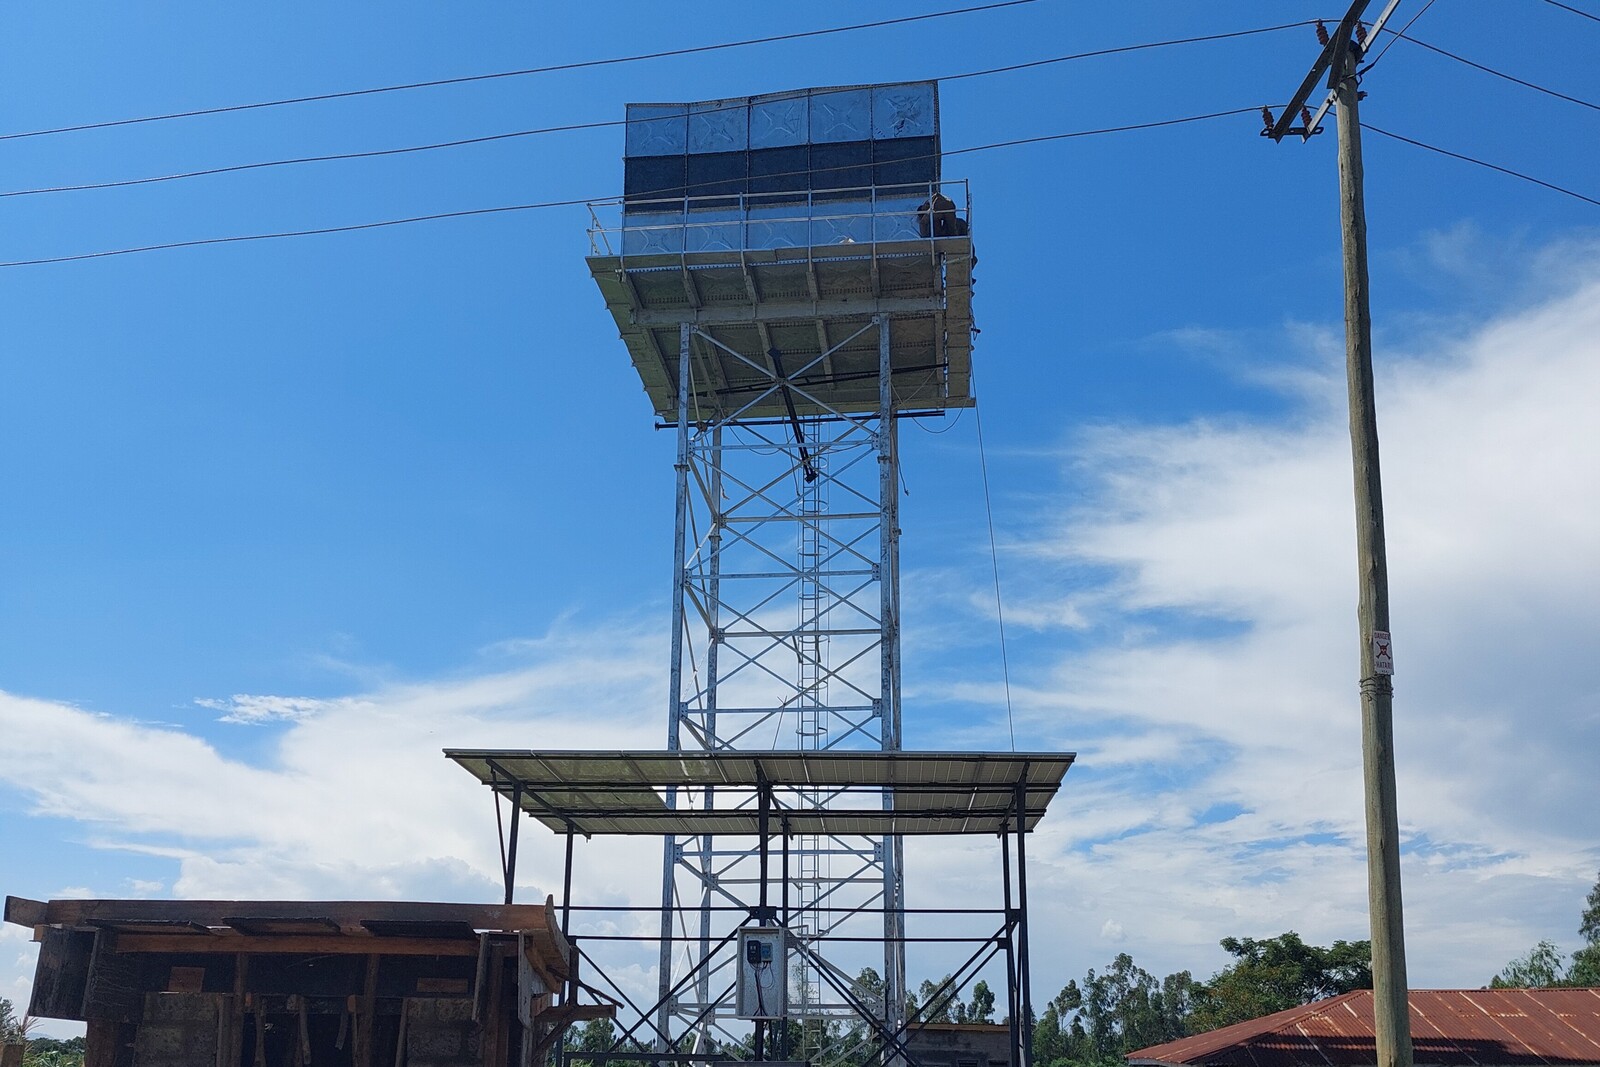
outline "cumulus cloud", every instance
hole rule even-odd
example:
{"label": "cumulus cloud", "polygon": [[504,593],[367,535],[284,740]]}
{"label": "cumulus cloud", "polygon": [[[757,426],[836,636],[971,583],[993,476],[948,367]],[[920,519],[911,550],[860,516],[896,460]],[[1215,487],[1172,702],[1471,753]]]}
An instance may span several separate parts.
{"label": "cumulus cloud", "polygon": [[[1357,705],[1353,517],[1342,377],[1328,330],[1294,326],[1278,337],[1289,370],[1250,372],[1284,391],[1293,410],[1269,419],[1211,417],[1175,426],[1103,426],[1074,437],[1061,462],[1089,488],[1051,502],[1007,542],[1031,578],[1007,616],[1016,622],[1011,692],[1019,748],[1076,748],[1081,759],[1029,848],[1037,985],[1047,989],[1106,961],[1113,943],[1151,970],[1208,972],[1226,962],[1217,939],[1297,930],[1312,941],[1365,937],[1365,875]],[[1600,434],[1600,280],[1481,323],[1381,351],[1379,395],[1397,665],[1396,730],[1412,979],[1419,985],[1475,985],[1542,936],[1566,941],[1600,856],[1593,767],[1600,752],[1600,665],[1591,649],[1600,621]],[[25,798],[29,813],[81,828],[88,844],[170,863],[166,879],[80,887],[107,896],[115,886],[190,896],[494,897],[500,874],[489,793],[440,755],[440,747],[658,747],[666,644],[658,622],[584,629],[568,621],[544,638],[498,645],[494,667],[325,698],[243,695],[200,701],[230,723],[274,725],[260,749],[230,755],[196,732],[0,693],[0,782]],[[933,748],[995,747],[992,718],[940,716],[954,702],[993,713],[1007,698],[997,673],[951,654],[908,683],[907,732]],[[1000,893],[994,842],[913,841],[907,847],[911,905],[993,907]],[[591,901],[645,903],[654,891],[656,859],[641,878],[637,841],[582,844],[577,892]],[[910,621],[930,648],[958,649],[993,608],[980,572],[969,595],[948,581],[937,623]],[[524,894],[555,889],[561,860],[553,837],[525,836]],[[910,962],[913,977],[948,972],[953,962],[927,951]],[[649,990],[649,964],[618,963],[631,987]],[[1205,337],[1236,366],[1251,345]],[[75,773],[58,773],[63,751],[74,752]]]}
{"label": "cumulus cloud", "polygon": [[196,698],[195,705],[223,712],[218,721],[229,723],[256,725],[277,721],[301,721],[327,708],[329,702],[313,699],[264,695],[236,694],[228,698]]}
{"label": "cumulus cloud", "polygon": [[[265,757],[253,761],[227,756],[202,736],[34,698],[0,693],[0,780],[30,798],[30,814],[84,824],[99,845],[168,858],[178,866],[172,887],[177,896],[397,896],[434,886],[482,895],[499,879],[490,794],[440,753],[443,747],[573,748],[609,745],[648,747],[659,739],[659,642],[647,630],[618,627],[585,634],[561,633],[523,647],[523,665],[490,673],[386,687],[331,700],[234,697],[229,707],[263,709],[292,707],[316,713],[291,715]],[[56,755],[74,752],[74,774],[61,774]]]}
{"label": "cumulus cloud", "polygon": [[[1084,750],[1078,780],[1059,800],[1047,878],[1067,891],[1077,925],[1101,926],[1114,906],[1133,943],[1168,967],[1216,955],[1215,940],[1230,933],[1272,934],[1292,927],[1311,937],[1365,937],[1364,833],[1361,807],[1352,493],[1342,374],[1314,368],[1327,346],[1289,360],[1313,367],[1293,379],[1301,406],[1275,422],[1212,419],[1174,426],[1098,428],[1075,440],[1067,461],[1094,476],[1094,489],[1071,513],[1042,515],[1030,565],[1097,569],[1106,578],[1077,604],[1099,639],[1081,654],[1047,661],[1050,676],[1018,692],[1029,737]],[[1600,399],[1600,285],[1593,281],[1476,328],[1380,354],[1378,390],[1397,669],[1396,738],[1413,972],[1423,983],[1482,984],[1498,963],[1544,935],[1565,940],[1598,855],[1600,808],[1592,802],[1600,735],[1600,667],[1592,653],[1600,579],[1600,442],[1592,418]],[[1023,610],[1048,618],[1049,602]]]}

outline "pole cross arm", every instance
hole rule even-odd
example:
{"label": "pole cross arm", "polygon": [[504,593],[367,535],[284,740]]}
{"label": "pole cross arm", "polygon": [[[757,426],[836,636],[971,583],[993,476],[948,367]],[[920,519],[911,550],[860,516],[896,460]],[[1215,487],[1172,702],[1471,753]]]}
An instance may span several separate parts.
{"label": "pole cross arm", "polygon": [[[1354,0],[1335,33],[1330,38],[1290,101],[1266,135],[1278,143],[1293,130],[1294,119],[1305,106],[1324,72],[1331,67],[1342,40],[1347,41],[1353,38],[1355,27],[1371,0]],[[1309,137],[1315,123],[1307,123],[1302,136]]]}

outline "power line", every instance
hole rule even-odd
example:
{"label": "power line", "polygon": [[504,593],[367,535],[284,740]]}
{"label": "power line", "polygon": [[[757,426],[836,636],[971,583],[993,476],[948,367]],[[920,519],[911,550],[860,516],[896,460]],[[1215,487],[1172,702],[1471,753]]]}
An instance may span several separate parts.
{"label": "power line", "polygon": [[985,446],[979,409],[975,406],[974,411],[975,416],[990,547],[1005,696],[1009,738],[1012,752],[1016,751],[1012,698],[1009,671],[1009,658],[1006,638],[994,522]]}
{"label": "power line", "polygon": [[1546,0],[1546,2],[1554,6],[1593,21],[1600,22],[1600,16],[1582,10],[1571,6],[1558,0]]}
{"label": "power line", "polygon": [[[277,232],[196,239],[25,260],[0,262],[0,268],[34,266],[114,257],[155,251],[234,243],[241,243],[377,229],[422,222],[616,202],[622,198],[614,196],[588,197],[470,209],[362,223]],[[1258,112],[1259,105],[1159,121],[1033,137],[946,151],[943,156],[952,156],[1073,138],[1152,129]],[[841,167],[796,171],[789,174],[819,173],[825,170],[852,169],[853,164]],[[650,193],[638,194],[647,199]],[[913,159],[931,158],[925,155]]]}
{"label": "power line", "polygon": [[983,12],[1035,3],[1039,0],[1000,0],[992,3],[857,24],[617,57],[384,86],[334,92],[98,122],[0,135],[0,140],[11,140],[171,120],[365,96],[623,64],[823,36],[911,23],[964,14]]}
{"label": "power line", "polygon": [[0,198],[129,187],[254,170],[311,163],[381,157],[460,147],[553,133],[585,130],[626,125],[624,119],[574,124],[500,133],[450,141],[386,149],[299,157],[231,165],[162,175],[95,183],[4,191],[0,191]]}
{"label": "power line", "polygon": [[[619,196],[578,198],[453,211],[369,222],[299,230],[205,238],[26,260],[0,262],[0,268],[35,266],[114,257],[164,250],[361,231],[432,221],[577,206],[619,201]],[[1259,112],[1259,105],[1172,119],[1025,138],[945,151],[945,157],[1097,135],[1147,130]],[[1365,129],[1414,146],[1502,173],[1599,206],[1599,200],[1533,176],[1393,133],[1369,124],[1363,124]]]}
{"label": "power line", "polygon": [[1600,206],[1600,199],[1595,199],[1572,190],[1512,169],[1448,150],[1407,137],[1387,131],[1364,122],[1363,129],[1433,152],[1508,175],[1574,198],[1596,206]]}
{"label": "power line", "polygon": [[1432,7],[1435,0],[1429,0],[1415,13],[1399,31],[1391,31],[1391,36],[1384,46],[1365,66],[1358,74],[1362,74],[1376,66],[1395,42],[1399,39]]}
{"label": "power line", "polygon": [[1537,84],[1463,57],[1440,47],[1429,44],[1414,37],[1406,36],[1403,30],[1394,36],[1399,39],[1480,71],[1541,93],[1600,112],[1600,104],[1572,96]]}
{"label": "power line", "polygon": [[[0,191],[0,198],[130,187],[285,166],[390,156],[461,147],[548,134],[625,126],[625,119],[570,124],[395,148],[297,157],[232,165],[130,179],[5,191]],[[1209,35],[1149,42],[1076,53],[1039,60],[947,75],[935,80],[946,82],[994,75],[1050,65],[1159,48],[1240,38],[1312,25],[1314,20]],[[740,104],[707,111],[742,109]]]}
{"label": "power line", "polygon": [[1171,46],[1219,41],[1315,25],[1316,20],[1304,20],[1295,22],[1245,30],[1112,47],[1041,60],[1020,63],[978,71],[947,76],[937,80],[949,81],[1026,69],[1076,60],[1114,55]]}
{"label": "power line", "polygon": [[1244,114],[1259,114],[1261,107],[1255,106],[1165,120],[1090,130],[1038,136],[961,149],[949,150],[942,154],[946,157],[989,150],[1113,133],[1140,131]]}

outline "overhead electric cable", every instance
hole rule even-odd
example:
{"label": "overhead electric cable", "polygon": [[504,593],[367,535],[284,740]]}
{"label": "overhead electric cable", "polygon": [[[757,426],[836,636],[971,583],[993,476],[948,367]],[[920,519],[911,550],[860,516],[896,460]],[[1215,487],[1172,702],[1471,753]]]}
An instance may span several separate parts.
{"label": "overhead electric cable", "polygon": [[1317,20],[1303,20],[1295,22],[1251,29],[1106,48],[1035,61],[1031,61],[942,77],[939,81],[954,81],[968,78],[1020,70],[1078,60],[1180,45],[1218,41],[1305,27],[1315,25]]}
{"label": "overhead electric cable", "polygon": [[1395,42],[1399,39],[1432,7],[1435,0],[1428,0],[1424,5],[1413,15],[1399,31],[1385,31],[1391,36],[1381,50],[1358,73],[1362,73],[1375,67]]}
{"label": "overhead electric cable", "polygon": [[1600,22],[1600,16],[1571,6],[1558,0],[1545,0],[1551,5],[1588,19],[1598,22]]}
{"label": "overhead electric cable", "polygon": [[552,133],[584,130],[625,125],[625,120],[610,120],[508,132],[414,146],[290,158],[231,165],[177,173],[95,183],[5,191],[0,191],[0,198],[128,187],[268,168],[302,164],[389,156],[465,146]]}
{"label": "overhead electric cable", "polygon": [[[31,266],[105,258],[164,250],[235,243],[241,243],[377,229],[430,221],[605,203],[621,202],[622,198],[613,195],[469,209],[361,223],[298,230],[204,238],[106,250],[62,256],[0,262],[0,268]],[[1259,112],[1258,106],[1248,107],[1160,121],[1040,136],[946,151],[943,156],[952,156],[1051,141],[1158,128]],[[855,164],[832,168],[811,168],[790,174],[816,173],[834,169],[852,169]],[[786,175],[776,174],[766,177],[781,177]],[[648,199],[648,193],[638,196]]]}
{"label": "overhead electric cable", "polygon": [[[460,147],[547,134],[624,126],[626,120],[606,120],[500,133],[455,140],[394,148],[308,156],[239,164],[137,178],[6,191],[0,191],[0,198],[128,187],[285,166],[399,155]],[[1080,60],[1166,47],[1231,39],[1314,25],[1311,20],[1204,36],[1155,41],[1078,53],[943,76],[937,81],[955,81]],[[745,106],[741,103],[708,110],[702,113],[739,109]]]}
{"label": "overhead electric cable", "polygon": [[1403,30],[1395,36],[1412,44],[1488,74],[1556,98],[1600,112],[1600,104],[1572,96],[1520,78],[1461,56],[1445,49],[1406,35]]}
{"label": "overhead electric cable", "polygon": [[981,420],[981,413],[975,405],[974,410],[989,538],[1002,665],[1009,738],[1012,752],[1016,752],[1012,699],[1009,672],[1009,663],[1002,602],[997,550],[986,456]]}
{"label": "overhead electric cable", "polygon": [[1039,0],[999,0],[992,3],[856,24],[625,56],[382,86],[175,112],[0,135],[0,140],[10,140],[276,107],[533,75],[599,67],[681,56],[893,26],[964,14],[983,12],[1034,3]]}
{"label": "overhead electric cable", "polygon": [[1563,194],[1596,206],[1600,206],[1600,199],[1596,199],[1555,184],[1512,169],[1448,150],[1381,129],[1368,123],[1363,123],[1362,128],[1389,138],[1455,159],[1502,173]]}
{"label": "overhead electric cable", "polygon": [[1259,114],[1261,106],[1255,106],[1165,120],[1057,134],[1043,135],[960,149],[947,150],[942,154],[946,157],[1031,144],[1106,134],[1146,130],[1244,114]]}

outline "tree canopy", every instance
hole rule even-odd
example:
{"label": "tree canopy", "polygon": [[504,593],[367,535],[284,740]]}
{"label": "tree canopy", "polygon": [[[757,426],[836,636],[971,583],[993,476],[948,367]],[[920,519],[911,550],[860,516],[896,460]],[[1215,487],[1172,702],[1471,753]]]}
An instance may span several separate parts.
{"label": "tree canopy", "polygon": [[1202,1032],[1359,989],[1372,988],[1370,941],[1335,941],[1331,948],[1306,944],[1294,930],[1269,939],[1225,938],[1220,943],[1237,961],[1192,990],[1191,1032]]}
{"label": "tree canopy", "polygon": [[1331,948],[1306,944],[1293,930],[1269,939],[1225,938],[1219,943],[1236,961],[1201,984],[1184,970],[1160,979],[1136,965],[1129,954],[1119,954],[1102,974],[1091,969],[1082,981],[1072,980],[1045,1007],[1034,1029],[1035,1060],[1044,1067],[1106,1067],[1120,1063],[1128,1052],[1371,985],[1369,942],[1335,941]]}
{"label": "tree canopy", "polygon": [[1585,941],[1584,945],[1572,953],[1570,965],[1564,962],[1560,951],[1554,942],[1543,939],[1526,954],[1509,962],[1490,981],[1490,988],[1585,987],[1600,986],[1600,875],[1588,894],[1580,917],[1579,932]]}
{"label": "tree canopy", "polygon": [[1193,978],[1186,970],[1160,979],[1136,965],[1129,954],[1120,952],[1102,975],[1090,969],[1081,985],[1073,979],[1048,1003],[1034,1031],[1034,1059],[1041,1064],[1118,1064],[1127,1052],[1183,1036]]}
{"label": "tree canopy", "polygon": [[11,1001],[4,997],[0,997],[0,1044],[14,1044],[23,1040],[23,1036],[21,1020],[17,1018]]}

